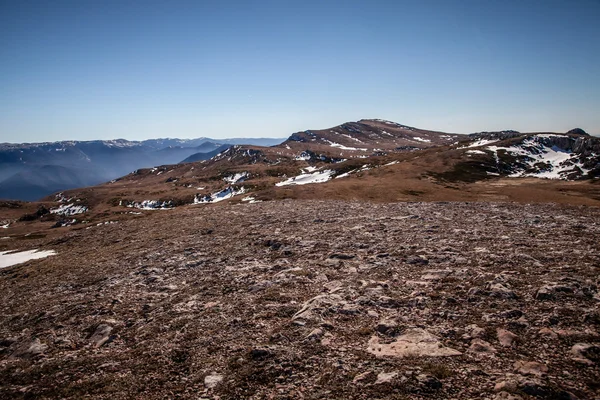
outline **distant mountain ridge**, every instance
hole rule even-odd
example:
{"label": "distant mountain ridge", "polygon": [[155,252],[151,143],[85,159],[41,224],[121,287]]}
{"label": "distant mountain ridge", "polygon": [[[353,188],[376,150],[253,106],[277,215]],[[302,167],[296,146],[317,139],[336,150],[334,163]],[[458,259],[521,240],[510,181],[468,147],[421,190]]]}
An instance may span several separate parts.
{"label": "distant mountain ridge", "polygon": [[130,141],[123,139],[83,141],[66,141],[16,144],[0,143],[0,199],[36,200],[57,191],[78,187],[96,185],[125,175],[134,170],[168,164],[176,164],[193,155],[203,160],[202,154],[209,154],[208,159],[215,150],[234,144],[262,145],[267,146],[279,143],[284,139],[260,138],[234,138],[220,140],[202,137],[194,139],[184,139],[170,138],[139,141]]}

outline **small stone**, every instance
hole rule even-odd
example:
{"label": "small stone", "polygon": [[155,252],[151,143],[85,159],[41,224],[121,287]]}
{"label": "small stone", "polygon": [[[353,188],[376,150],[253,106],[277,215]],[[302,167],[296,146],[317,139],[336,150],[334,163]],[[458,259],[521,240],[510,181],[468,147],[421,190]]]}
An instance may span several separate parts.
{"label": "small stone", "polygon": [[467,340],[475,338],[481,338],[485,336],[485,329],[482,328],[475,324],[472,324],[465,327],[466,332],[463,336],[462,335],[463,339]]}
{"label": "small stone", "polygon": [[436,377],[429,375],[423,374],[419,374],[416,378],[418,382],[420,387],[427,391],[432,390],[437,390],[442,388],[442,384]]}
{"label": "small stone", "polygon": [[213,372],[213,373],[205,377],[204,382],[205,386],[210,389],[214,388],[215,387],[220,383],[223,381],[223,376]]}
{"label": "small stone", "polygon": [[547,286],[543,286],[536,292],[535,296],[534,296],[536,300],[551,300],[555,298],[555,296],[551,287]]}
{"label": "small stone", "polygon": [[592,365],[596,363],[600,362],[600,346],[584,343],[578,343],[573,346],[571,350],[571,354],[575,357],[574,359],[585,364]]}
{"label": "small stone", "polygon": [[511,332],[507,330],[498,327],[497,332],[497,336],[501,346],[506,347],[511,347],[514,343],[517,340],[518,336]]}
{"label": "small stone", "polygon": [[256,360],[260,360],[271,356],[272,354],[270,350],[266,348],[256,348],[251,350],[250,354],[252,359]]}
{"label": "small stone", "polygon": [[353,378],[353,383],[358,383],[363,382],[371,378],[374,373],[371,371],[366,371],[362,373],[357,375]]}
{"label": "small stone", "polygon": [[514,365],[515,371],[523,375],[532,375],[540,377],[548,373],[548,367],[544,364],[536,362],[517,361]]}
{"label": "small stone", "polygon": [[377,379],[375,383],[376,384],[390,383],[394,378],[398,376],[398,372],[397,371],[393,371],[388,373],[382,372],[377,375]]}
{"label": "small stone", "polygon": [[490,290],[490,296],[500,298],[508,299],[512,299],[517,298],[516,293],[504,285],[500,283],[493,283],[488,286],[488,290]]}
{"label": "small stone", "polygon": [[494,391],[496,392],[500,392],[504,391],[509,392],[513,392],[517,390],[517,383],[513,381],[501,381],[495,384]]}
{"label": "small stone", "polygon": [[90,340],[94,347],[98,348],[109,342],[111,338],[110,335],[113,329],[112,327],[106,324],[100,324],[90,338]]}
{"label": "small stone", "polygon": [[475,353],[492,355],[498,351],[489,343],[483,340],[479,339],[475,339],[471,342],[471,346],[469,347],[469,351]]}
{"label": "small stone", "polygon": [[32,341],[28,343],[25,343],[18,347],[15,351],[11,356],[11,358],[33,358],[41,355],[48,349],[47,345],[43,343],[37,338]]}
{"label": "small stone", "polygon": [[393,334],[396,330],[398,326],[397,322],[392,320],[383,320],[379,322],[375,328],[376,331],[383,334]]}
{"label": "small stone", "polygon": [[306,340],[311,341],[316,341],[320,339],[324,334],[324,333],[323,329],[319,328],[317,328],[312,331],[309,334],[306,338]]}
{"label": "small stone", "polygon": [[495,395],[494,400],[521,400],[524,398],[519,395],[511,393],[505,391],[501,391]]}
{"label": "small stone", "polygon": [[554,339],[558,338],[558,334],[553,330],[549,328],[541,328],[538,333],[539,335],[549,337],[553,339]]}

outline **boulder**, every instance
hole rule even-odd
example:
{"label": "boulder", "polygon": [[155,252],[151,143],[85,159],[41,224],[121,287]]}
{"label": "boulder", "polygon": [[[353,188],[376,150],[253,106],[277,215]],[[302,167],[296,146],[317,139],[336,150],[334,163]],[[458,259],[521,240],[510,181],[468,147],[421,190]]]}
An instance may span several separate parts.
{"label": "boulder", "polygon": [[448,347],[443,346],[437,337],[421,328],[412,328],[407,330],[393,342],[389,343],[380,343],[379,338],[375,335],[368,341],[367,351],[372,354],[378,357],[404,357],[415,356],[422,357],[429,356],[434,357],[457,356],[462,354],[461,352]]}

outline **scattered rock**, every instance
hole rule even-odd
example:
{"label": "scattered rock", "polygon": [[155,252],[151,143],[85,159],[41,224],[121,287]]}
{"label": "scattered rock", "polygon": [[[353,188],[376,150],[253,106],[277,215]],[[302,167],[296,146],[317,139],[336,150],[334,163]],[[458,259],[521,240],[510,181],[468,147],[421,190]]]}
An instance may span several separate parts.
{"label": "scattered rock", "polygon": [[204,379],[204,385],[209,389],[215,388],[217,385],[223,381],[223,376],[214,372],[209,375],[207,375]]}
{"label": "scattered rock", "polygon": [[522,396],[504,391],[499,392],[495,395],[494,400],[522,400],[523,398]]}
{"label": "scattered rock", "polygon": [[494,283],[487,286],[490,292],[490,296],[499,298],[508,299],[514,299],[518,297],[515,292],[503,284],[501,283]]}
{"label": "scattered rock", "polygon": [[366,371],[362,373],[357,375],[353,378],[353,383],[361,383],[372,379],[374,374],[373,371]]}
{"label": "scattered rock", "polygon": [[473,339],[469,348],[469,352],[474,353],[481,354],[492,355],[498,351],[489,343],[481,339]]}
{"label": "scattered rock", "polygon": [[506,347],[511,347],[515,342],[518,338],[518,336],[511,332],[507,330],[498,327],[497,332],[497,336],[501,346]]}
{"label": "scattered rock", "polygon": [[577,343],[571,348],[571,353],[574,357],[574,359],[580,362],[591,365],[600,362],[600,346],[592,344],[584,343]]}
{"label": "scattered rock", "polygon": [[10,358],[21,358],[28,359],[40,356],[48,349],[48,346],[40,341],[41,340],[37,338],[29,342],[25,342],[18,346],[12,354]]}
{"label": "scattered rock", "polygon": [[396,321],[390,320],[383,320],[379,322],[375,328],[376,331],[382,334],[386,335],[390,335],[390,336],[395,334],[398,327],[398,323]]}
{"label": "scattered rock", "polygon": [[438,390],[442,388],[442,384],[436,377],[429,375],[423,374],[419,374],[416,378],[420,388],[425,391],[429,391]]}
{"label": "scattered rock", "polygon": [[316,328],[307,335],[306,340],[311,341],[316,341],[321,339],[324,334],[324,333],[323,329],[319,328]]}
{"label": "scattered rock", "polygon": [[108,343],[112,339],[110,335],[113,329],[112,327],[106,324],[100,324],[96,329],[90,338],[90,342],[91,341],[94,347],[98,348]]}
{"label": "scattered rock", "polygon": [[475,324],[471,324],[466,327],[465,328],[466,333],[462,336],[463,339],[468,340],[475,338],[482,338],[486,335],[485,329],[482,328]]}
{"label": "scattered rock", "polygon": [[548,367],[544,364],[536,362],[530,361],[531,362],[523,361],[517,361],[514,365],[515,371],[523,375],[532,375],[540,377],[548,373]]}
{"label": "scattered rock", "polygon": [[398,376],[398,372],[397,371],[393,371],[388,373],[382,372],[377,375],[377,379],[375,383],[376,384],[390,383],[392,380]]}
{"label": "scattered rock", "polygon": [[253,360],[260,360],[268,358],[272,356],[273,355],[270,349],[266,348],[255,348],[250,351],[250,355]]}

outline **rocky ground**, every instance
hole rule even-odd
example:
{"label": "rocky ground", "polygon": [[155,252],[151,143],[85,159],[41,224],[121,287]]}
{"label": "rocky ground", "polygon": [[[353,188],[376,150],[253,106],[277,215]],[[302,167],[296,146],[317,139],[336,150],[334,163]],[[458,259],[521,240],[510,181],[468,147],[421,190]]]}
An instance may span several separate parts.
{"label": "rocky ground", "polygon": [[478,203],[412,203],[380,204],[334,201],[284,201],[237,205],[202,205],[155,212],[150,216],[70,230],[58,238],[36,238],[7,246],[58,251],[57,255],[0,270],[0,398],[196,399],[200,398],[355,399],[528,399],[591,399],[600,397],[600,336],[599,332],[600,210],[596,207]]}

